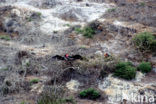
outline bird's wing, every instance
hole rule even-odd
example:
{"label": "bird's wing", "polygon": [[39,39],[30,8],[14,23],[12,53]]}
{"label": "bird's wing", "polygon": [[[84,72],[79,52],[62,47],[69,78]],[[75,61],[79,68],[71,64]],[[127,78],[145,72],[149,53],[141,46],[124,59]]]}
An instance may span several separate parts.
{"label": "bird's wing", "polygon": [[79,59],[82,60],[83,60],[83,57],[79,55],[78,55],[69,56],[75,60]]}
{"label": "bird's wing", "polygon": [[57,55],[55,56],[53,56],[52,59],[65,60],[65,58],[61,56]]}

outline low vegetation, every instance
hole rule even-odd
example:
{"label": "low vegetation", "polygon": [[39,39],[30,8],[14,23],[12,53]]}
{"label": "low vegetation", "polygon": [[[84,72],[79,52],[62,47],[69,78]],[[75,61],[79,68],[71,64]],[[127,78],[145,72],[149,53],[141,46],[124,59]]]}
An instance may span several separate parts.
{"label": "low vegetation", "polygon": [[38,83],[40,80],[38,79],[33,79],[29,82],[32,84]]}
{"label": "low vegetation", "polygon": [[134,79],[136,75],[136,68],[132,66],[132,63],[128,62],[119,62],[116,66],[115,73],[114,71],[114,76],[116,76],[120,78],[122,78],[128,80]]}
{"label": "low vegetation", "polygon": [[7,67],[5,68],[1,68],[0,71],[6,71],[10,69]]}
{"label": "low vegetation", "polygon": [[64,88],[60,87],[55,87],[51,86],[53,87],[47,88],[45,89],[40,96],[40,97],[37,102],[37,104],[75,104],[75,102],[73,98],[71,97],[65,97],[65,92]]}
{"label": "low vegetation", "polygon": [[152,69],[151,64],[148,62],[143,62],[136,68],[143,73],[147,73],[151,71]]}
{"label": "low vegetation", "polygon": [[85,90],[84,90],[79,93],[79,97],[83,99],[88,99],[95,100],[99,98],[101,97],[99,96],[101,96],[99,92],[92,88],[90,88]]}
{"label": "low vegetation", "polygon": [[92,28],[87,26],[87,27],[82,28],[84,29],[78,28],[75,29],[76,33],[81,34],[83,34],[84,37],[89,38],[93,38],[94,34],[95,34],[95,30]]}
{"label": "low vegetation", "polygon": [[133,42],[136,47],[142,52],[146,52],[154,50],[156,47],[156,42],[155,37],[151,34],[153,33],[147,32],[143,32],[138,34],[133,38]]}
{"label": "low vegetation", "polygon": [[140,2],[140,6],[145,6],[145,2]]}
{"label": "low vegetation", "polygon": [[11,40],[10,36],[6,35],[0,35],[0,39],[6,40],[7,41]]}
{"label": "low vegetation", "polygon": [[115,12],[116,8],[111,8],[107,10],[109,11],[107,12]]}

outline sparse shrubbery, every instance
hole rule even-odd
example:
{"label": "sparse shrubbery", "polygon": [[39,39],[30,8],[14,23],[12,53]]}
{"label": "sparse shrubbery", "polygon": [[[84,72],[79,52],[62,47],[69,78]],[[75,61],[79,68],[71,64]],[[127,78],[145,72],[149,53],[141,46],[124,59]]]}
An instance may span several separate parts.
{"label": "sparse shrubbery", "polygon": [[36,13],[40,18],[42,14],[41,12],[36,12]]}
{"label": "sparse shrubbery", "polygon": [[101,96],[99,92],[92,88],[90,88],[85,90],[84,90],[79,93],[79,97],[83,99],[86,99],[84,98],[88,99],[95,100],[99,98],[101,97],[99,96]]}
{"label": "sparse shrubbery", "polygon": [[38,83],[40,80],[38,79],[33,79],[29,82],[32,84]]}
{"label": "sparse shrubbery", "polygon": [[27,102],[23,101],[19,104],[27,104],[25,103]]}
{"label": "sparse shrubbery", "polygon": [[75,104],[75,102],[73,98],[71,97],[65,97],[65,92],[64,88],[57,86],[53,87],[55,86],[49,86],[51,87],[46,87],[45,89],[40,96],[40,97],[37,102],[37,104],[67,104],[65,103],[71,104]]}
{"label": "sparse shrubbery", "polygon": [[132,66],[132,63],[128,62],[121,62],[116,65],[116,69],[114,73],[114,75],[120,78],[122,78],[128,80],[134,79],[136,75],[136,68]]}
{"label": "sparse shrubbery", "polygon": [[5,68],[1,68],[0,71],[6,71],[10,69],[7,67]]}
{"label": "sparse shrubbery", "polygon": [[113,12],[117,9],[115,8],[110,8],[112,9],[108,9],[108,12]]}
{"label": "sparse shrubbery", "polygon": [[78,33],[84,34],[82,35],[88,38],[93,38],[94,33],[95,35],[95,30],[93,28],[89,27],[84,27],[83,29],[77,28],[75,29],[76,33],[77,33],[80,34]]}
{"label": "sparse shrubbery", "polygon": [[156,40],[152,40],[154,41],[151,41],[150,48],[152,51],[156,51]]}
{"label": "sparse shrubbery", "polygon": [[6,40],[7,41],[11,40],[10,36],[6,35],[0,35],[0,39]]}
{"label": "sparse shrubbery", "polygon": [[145,6],[145,2],[140,2],[140,6]]}
{"label": "sparse shrubbery", "polygon": [[144,33],[140,33],[133,38],[133,42],[136,47],[141,51],[144,52],[149,51],[153,51],[151,50],[155,49],[156,45],[156,41],[154,36],[149,32],[142,32]]}
{"label": "sparse shrubbery", "polygon": [[136,68],[143,73],[147,73],[151,71],[152,69],[151,64],[148,62],[143,62]]}

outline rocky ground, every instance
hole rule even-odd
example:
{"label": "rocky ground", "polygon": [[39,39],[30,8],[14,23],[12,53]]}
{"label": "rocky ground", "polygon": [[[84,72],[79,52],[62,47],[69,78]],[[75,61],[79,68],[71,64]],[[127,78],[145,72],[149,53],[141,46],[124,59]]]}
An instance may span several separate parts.
{"label": "rocky ground", "polygon": [[[66,96],[73,96],[74,100],[77,104],[120,104],[124,100],[129,100],[126,102],[132,104],[131,95],[132,94],[139,95],[143,94],[149,97],[156,95],[156,51],[152,53],[144,55],[137,51],[130,40],[139,32],[148,31],[156,35],[156,0],[0,0],[0,104],[36,104],[37,101],[42,93],[50,87],[55,86],[61,86],[65,91]],[[127,61],[131,61],[135,66],[144,61],[148,61],[152,63],[153,71],[147,74],[137,73],[136,79],[129,81],[113,77],[111,73],[115,64],[118,60]],[[92,87],[96,89],[103,95],[100,99],[95,101],[82,99],[78,98],[78,94],[81,90]],[[57,55],[63,55],[67,53],[71,54],[80,54],[87,59],[84,61],[76,61],[71,64],[61,61],[52,60],[52,56]],[[87,26],[85,25],[93,27],[96,31],[96,35],[91,39],[85,37],[81,34],[77,34],[75,30],[77,28]],[[107,74],[110,73],[109,75],[101,76],[100,73],[106,65],[109,65],[109,70],[106,70]],[[108,53],[113,57],[110,59],[103,58],[104,53]],[[32,84],[31,80],[38,79],[37,83]],[[155,104],[154,100],[151,104]]]}

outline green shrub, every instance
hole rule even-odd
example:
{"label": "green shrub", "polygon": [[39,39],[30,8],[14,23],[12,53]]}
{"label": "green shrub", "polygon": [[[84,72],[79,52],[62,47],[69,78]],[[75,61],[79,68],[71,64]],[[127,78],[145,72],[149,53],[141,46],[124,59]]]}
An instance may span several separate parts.
{"label": "green shrub", "polygon": [[93,28],[89,27],[84,27],[83,29],[77,28],[75,29],[76,33],[77,33],[80,34],[78,33],[84,34],[82,35],[88,38],[93,38],[94,33],[95,35],[95,30]]}
{"label": "green shrub", "polygon": [[80,98],[84,98],[82,99],[86,98],[89,99],[94,100],[98,98],[100,98],[100,96],[101,96],[99,92],[92,88],[90,88],[85,90],[84,90],[79,93]]}
{"label": "green shrub", "polygon": [[154,41],[155,37],[149,32],[142,32],[144,33],[140,33],[133,38],[133,42],[138,49],[142,51],[146,51],[151,49],[151,44],[154,44],[152,42]]}
{"label": "green shrub", "polygon": [[155,51],[156,49],[156,40],[153,40],[150,45],[150,49],[153,51]]}
{"label": "green shrub", "polygon": [[1,68],[0,71],[3,70],[1,71],[6,71],[10,69],[7,67],[5,68]]}
{"label": "green shrub", "polygon": [[40,80],[38,79],[33,79],[29,82],[32,84],[38,83]]}
{"label": "green shrub", "polygon": [[136,68],[143,73],[147,73],[151,71],[152,69],[151,64],[148,62],[143,62]]}
{"label": "green shrub", "polygon": [[63,25],[69,27],[72,25],[68,24]]}
{"label": "green shrub", "polygon": [[11,36],[4,35],[0,35],[0,39],[6,40],[7,41],[11,40],[10,37]]}
{"label": "green shrub", "polygon": [[88,38],[92,38],[95,33],[95,29],[94,31],[91,27],[85,27],[83,30],[83,35]]}
{"label": "green shrub", "polygon": [[121,62],[117,64],[116,67],[114,74],[114,76],[116,76],[120,78],[122,78],[128,80],[134,79],[136,75],[136,67],[135,69],[132,65],[132,63],[128,62]]}
{"label": "green shrub", "polygon": [[19,104],[26,104],[25,101],[23,101]]}
{"label": "green shrub", "polygon": [[78,34],[84,33],[82,32],[84,31],[80,28],[75,28],[75,32]]}
{"label": "green shrub", "polygon": [[116,8],[110,8],[112,9],[108,9],[108,12],[115,12]]}
{"label": "green shrub", "polygon": [[145,6],[145,2],[140,2],[140,6]]}
{"label": "green shrub", "polygon": [[36,13],[40,18],[42,14],[41,12],[36,12]]}

